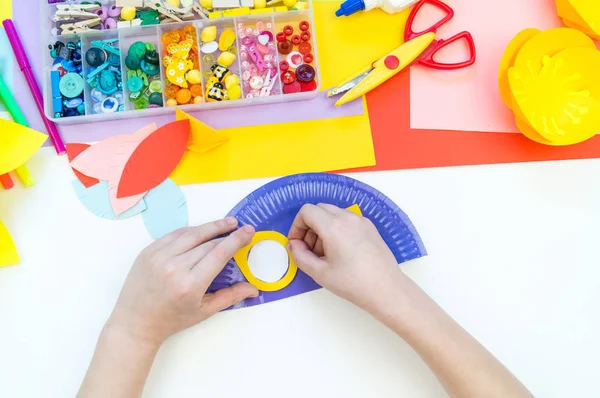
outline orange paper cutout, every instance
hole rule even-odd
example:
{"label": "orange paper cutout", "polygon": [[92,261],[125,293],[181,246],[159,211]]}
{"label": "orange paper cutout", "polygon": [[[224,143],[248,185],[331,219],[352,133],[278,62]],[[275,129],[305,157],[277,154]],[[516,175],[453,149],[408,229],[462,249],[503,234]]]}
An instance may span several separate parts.
{"label": "orange paper cutout", "polygon": [[159,185],[170,175],[180,161],[187,146],[190,132],[190,120],[181,120],[162,126],[143,141],[139,145],[126,164],[118,187],[117,198],[121,198],[141,194]]}
{"label": "orange paper cutout", "polygon": [[[90,147],[90,144],[80,143],[73,143],[66,145],[68,159],[70,163],[83,151]],[[86,188],[88,188],[97,184],[101,181],[100,180],[86,175],[73,168],[72,169],[75,175],[81,182]]]}

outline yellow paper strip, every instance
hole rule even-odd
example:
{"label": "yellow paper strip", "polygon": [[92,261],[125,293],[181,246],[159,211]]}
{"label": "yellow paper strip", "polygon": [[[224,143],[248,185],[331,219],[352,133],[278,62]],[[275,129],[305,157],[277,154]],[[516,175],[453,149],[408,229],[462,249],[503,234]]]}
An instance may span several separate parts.
{"label": "yellow paper strip", "polygon": [[2,222],[0,220],[0,267],[10,265],[18,264],[20,260],[16,247],[8,231]]}

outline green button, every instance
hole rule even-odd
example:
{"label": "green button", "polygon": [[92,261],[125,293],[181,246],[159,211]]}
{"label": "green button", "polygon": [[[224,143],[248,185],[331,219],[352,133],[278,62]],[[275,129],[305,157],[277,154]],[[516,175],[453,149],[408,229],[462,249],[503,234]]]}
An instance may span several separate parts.
{"label": "green button", "polygon": [[78,96],[83,92],[84,88],[84,80],[79,74],[75,73],[68,73],[62,77],[59,84],[59,88],[62,95],[67,98],[74,98]]}
{"label": "green button", "polygon": [[127,86],[130,91],[130,92],[135,93],[141,91],[144,86],[143,80],[139,77],[135,76],[128,80],[127,85]]}

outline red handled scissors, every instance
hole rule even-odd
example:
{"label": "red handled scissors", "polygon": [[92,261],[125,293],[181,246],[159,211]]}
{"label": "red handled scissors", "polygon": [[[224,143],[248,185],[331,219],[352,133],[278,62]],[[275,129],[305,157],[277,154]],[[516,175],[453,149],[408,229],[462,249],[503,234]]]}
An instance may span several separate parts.
{"label": "red handled scissors", "polygon": [[[334,105],[340,106],[361,96],[375,88],[406,68],[417,62],[427,67],[444,70],[462,69],[471,65],[476,61],[475,45],[471,33],[464,31],[457,34],[448,39],[438,39],[436,35],[439,28],[453,18],[454,12],[450,7],[438,0],[421,0],[412,10],[405,29],[405,43],[381,58],[369,64],[338,85],[327,92],[328,97],[344,94]],[[463,38],[469,47],[470,53],[469,58],[463,62],[451,63],[441,63],[434,60],[437,51]],[[431,27],[421,32],[414,32],[412,26],[418,13],[426,3],[437,7],[446,12],[445,16]]]}

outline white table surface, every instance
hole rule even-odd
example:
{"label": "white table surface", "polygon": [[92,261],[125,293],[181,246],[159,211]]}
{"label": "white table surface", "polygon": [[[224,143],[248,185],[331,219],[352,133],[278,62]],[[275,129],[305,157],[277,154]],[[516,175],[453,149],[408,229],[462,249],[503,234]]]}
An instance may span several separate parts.
{"label": "white table surface", "polygon": [[[383,191],[412,218],[430,254],[401,268],[519,377],[539,397],[599,397],[598,364],[600,352],[600,160],[366,173],[351,175]],[[77,200],[70,185],[73,177],[65,158],[57,158],[51,148],[44,148],[27,164],[38,182],[33,189],[16,188],[0,194],[0,217],[9,228],[22,255],[22,264],[0,269],[0,397],[69,397],[75,394],[88,366],[99,332],[113,306],[127,272],[137,253],[151,241],[139,216],[123,221],[108,221],[90,214]],[[359,310],[322,290],[265,305],[223,313],[168,340],[158,354],[143,397],[442,397],[446,395],[428,369],[404,342]],[[245,195],[270,180],[265,179],[183,187],[188,201],[191,225],[222,217]]]}

